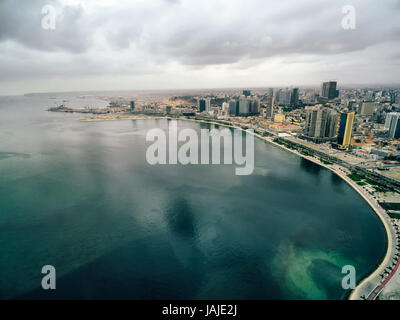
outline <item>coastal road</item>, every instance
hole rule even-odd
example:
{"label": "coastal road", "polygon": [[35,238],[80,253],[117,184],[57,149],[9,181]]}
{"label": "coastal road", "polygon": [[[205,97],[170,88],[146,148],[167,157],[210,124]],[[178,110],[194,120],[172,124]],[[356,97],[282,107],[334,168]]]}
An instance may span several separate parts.
{"label": "coastal road", "polygon": [[[397,262],[395,266],[391,272],[382,283],[374,288],[374,289],[366,299],[367,300],[375,300],[386,286],[393,277],[394,276],[395,276],[400,266],[400,259],[397,259]],[[392,221],[393,227],[395,228],[396,232],[398,232],[398,228],[396,224]],[[398,234],[397,237],[397,245],[400,241],[400,238]],[[399,250],[397,250],[398,255],[399,254]]]}

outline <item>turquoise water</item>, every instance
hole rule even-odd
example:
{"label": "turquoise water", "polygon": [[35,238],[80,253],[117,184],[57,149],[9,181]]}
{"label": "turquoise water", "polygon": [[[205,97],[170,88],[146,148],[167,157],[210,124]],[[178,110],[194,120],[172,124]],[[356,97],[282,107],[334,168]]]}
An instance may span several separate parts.
{"label": "turquoise water", "polygon": [[[355,265],[358,280],[370,273],[383,257],[385,249],[385,233],[380,221],[358,194],[339,178],[327,170],[260,140],[255,141],[255,170],[252,176],[236,176],[232,165],[212,166],[149,166],[145,159],[147,130],[158,127],[167,129],[168,120],[109,121],[84,123],[76,121],[77,115],[45,112],[46,107],[52,106],[53,100],[41,97],[0,97],[0,297],[4,299],[57,298],[100,299],[342,299],[347,294],[341,287],[342,267],[348,264]],[[51,292],[41,290],[41,267],[52,264],[57,269],[57,289]],[[199,129],[208,125],[179,120],[179,128]],[[88,101],[74,101],[84,104]]]}

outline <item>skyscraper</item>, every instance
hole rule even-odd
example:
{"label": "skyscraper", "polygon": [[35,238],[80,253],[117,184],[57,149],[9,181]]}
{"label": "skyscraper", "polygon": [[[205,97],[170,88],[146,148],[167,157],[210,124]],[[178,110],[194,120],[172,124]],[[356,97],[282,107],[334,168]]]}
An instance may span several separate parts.
{"label": "skyscraper", "polygon": [[250,112],[250,100],[245,97],[246,96],[241,96],[239,100],[239,115],[242,116],[248,116]]}
{"label": "skyscraper", "polygon": [[290,106],[292,107],[296,107],[298,106],[299,98],[299,90],[298,88],[294,88],[291,90],[290,101]]}
{"label": "skyscraper", "polygon": [[277,103],[282,106],[289,106],[291,101],[291,90],[287,89],[279,89],[277,92],[276,99]]}
{"label": "skyscraper", "polygon": [[396,103],[396,93],[392,91],[388,94],[390,94],[390,103],[392,104]]}
{"label": "skyscraper", "polygon": [[209,99],[205,99],[205,109],[208,113],[211,109],[211,100]]}
{"label": "skyscraper", "polygon": [[400,138],[400,113],[392,113],[390,123],[389,132],[388,137],[392,139],[396,139]]}
{"label": "skyscraper", "polygon": [[338,123],[338,118],[339,116],[337,112],[335,111],[331,111],[329,114],[327,119],[326,130],[325,136],[328,138],[332,138],[336,136],[337,135]]}
{"label": "skyscraper", "polygon": [[394,112],[390,113],[389,112],[386,116],[385,124],[384,128],[385,130],[389,130],[390,129],[392,117],[398,115],[398,113]]}
{"label": "skyscraper", "polygon": [[349,150],[349,149],[351,145],[351,139],[355,115],[354,112],[350,112],[352,113],[341,113],[340,117],[340,121],[338,135],[337,144],[338,142],[338,148],[344,150]]}
{"label": "skyscraper", "polygon": [[199,107],[199,111],[202,112],[206,111],[206,100],[202,99],[199,99],[198,105]]}
{"label": "skyscraper", "polygon": [[252,98],[251,105],[251,113],[254,114],[259,114],[260,102],[258,98],[254,98],[253,100]]}
{"label": "skyscraper", "polygon": [[307,112],[306,119],[306,124],[304,132],[305,136],[312,138],[318,139],[325,138],[326,130],[326,126],[329,112],[328,109],[324,108],[320,108],[318,109],[314,109]]}
{"label": "skyscraper", "polygon": [[135,101],[130,101],[130,111],[133,112],[135,108]]}
{"label": "skyscraper", "polygon": [[324,82],[322,85],[321,96],[330,100],[330,99],[334,99],[337,97],[338,93],[336,87],[337,89],[337,82],[335,81],[330,81],[328,82]]}
{"label": "skyscraper", "polygon": [[229,114],[233,116],[237,116],[239,113],[239,105],[238,101],[234,100],[230,100],[229,103]]}

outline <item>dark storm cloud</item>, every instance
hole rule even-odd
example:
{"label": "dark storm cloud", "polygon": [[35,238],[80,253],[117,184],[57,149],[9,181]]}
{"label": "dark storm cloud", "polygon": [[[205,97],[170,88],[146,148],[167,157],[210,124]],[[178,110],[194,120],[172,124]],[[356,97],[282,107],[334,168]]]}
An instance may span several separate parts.
{"label": "dark storm cloud", "polygon": [[[0,3],[0,41],[14,40],[28,47],[45,51],[58,50],[81,52],[88,50],[92,47],[95,33],[103,37],[107,45],[120,49],[125,49],[135,45],[148,51],[150,55],[157,54],[176,59],[186,64],[212,64],[231,63],[245,57],[261,58],[294,53],[333,54],[358,50],[390,40],[399,40],[400,24],[398,17],[400,12],[399,1],[387,1],[385,5],[375,1],[352,1],[357,10],[358,29],[351,31],[342,30],[341,21],[343,16],[341,9],[349,1],[284,1],[280,3],[263,1],[258,1],[224,2],[219,6],[204,2],[185,2],[185,6],[176,0],[149,1],[154,4],[148,6],[141,2],[137,5],[127,6],[124,2],[112,8],[100,8],[93,14],[85,14],[84,6],[78,5],[68,6],[56,1],[51,2],[44,0],[24,1],[24,6],[18,5],[19,1],[7,0]],[[58,16],[57,29],[50,31],[42,29],[40,22],[43,16],[40,9],[46,4],[52,4],[63,13]],[[173,5],[173,10],[166,8],[163,4]]]}
{"label": "dark storm cloud", "polygon": [[343,30],[341,23],[343,16],[341,9],[347,2],[335,1],[304,1],[300,2],[286,1],[292,5],[273,8],[264,7],[260,1],[258,6],[251,7],[252,2],[246,2],[248,8],[243,11],[234,12],[221,25],[208,17],[188,21],[177,22],[161,37],[160,41],[152,43],[152,50],[175,57],[185,64],[212,64],[229,63],[237,61],[244,57],[255,58],[261,58],[291,54],[319,54],[326,55],[357,51],[388,41],[399,40],[400,23],[398,7],[384,7],[379,3],[370,1],[356,2],[358,24],[356,30]]}
{"label": "dark storm cloud", "polygon": [[[290,61],[302,61],[294,63],[302,69],[317,63],[321,66],[325,63],[324,72],[329,73],[327,68],[336,65],[348,66],[356,61],[360,67],[370,65],[387,70],[392,62],[398,64],[400,32],[400,0],[377,1],[373,0],[283,0],[279,1],[253,0],[122,0],[118,1],[94,0],[36,0],[24,1],[0,0],[0,70],[2,79],[20,79],[38,76],[113,74],[150,74],[166,68],[172,64],[182,66],[181,71],[189,74],[191,70],[221,65],[231,66],[231,71],[242,70],[276,59],[284,59],[289,66]],[[44,30],[41,25],[43,5],[52,4],[57,10],[56,30]],[[355,30],[343,30],[341,23],[343,18],[342,7],[349,4],[356,8],[357,25]]]}
{"label": "dark storm cloud", "polygon": [[[69,6],[61,7],[56,1],[40,0],[20,1],[4,0],[0,2],[0,42],[10,40],[18,42],[29,48],[46,51],[57,50],[64,50],[72,52],[81,52],[86,50],[90,47],[91,43],[90,35],[92,26],[88,26],[82,18],[84,9],[80,6]],[[43,17],[42,10],[43,6],[48,5],[52,5],[57,9],[62,10],[62,14],[57,14],[57,28],[51,31],[43,29],[41,22]]]}

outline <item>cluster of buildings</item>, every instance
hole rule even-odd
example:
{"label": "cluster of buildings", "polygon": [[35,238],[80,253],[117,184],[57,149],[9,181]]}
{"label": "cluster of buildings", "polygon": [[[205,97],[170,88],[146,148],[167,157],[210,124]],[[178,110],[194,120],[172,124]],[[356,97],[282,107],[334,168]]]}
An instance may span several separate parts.
{"label": "cluster of buildings", "polygon": [[400,158],[400,128],[400,90],[392,88],[342,88],[339,92],[337,81],[322,82],[320,89],[300,88],[273,88],[261,90],[246,90],[211,96],[206,99],[199,97],[197,110],[202,116],[217,119],[233,119],[237,122],[250,123],[273,130],[292,135],[316,144],[328,145],[332,148],[349,152],[356,156],[369,159]]}
{"label": "cluster of buildings", "polygon": [[303,137],[316,143],[332,142],[332,145],[342,150],[348,151],[350,148],[355,116],[355,112],[339,112],[333,109],[322,107],[316,107],[307,110],[305,124],[303,133]]}
{"label": "cluster of buildings", "polygon": [[400,89],[390,88],[342,88],[338,89],[338,81],[326,81],[321,84],[320,88],[301,88],[295,87],[242,90],[235,89],[205,90],[195,94],[187,92],[179,96],[150,103],[144,103],[132,101],[125,104],[126,111],[176,115],[193,116],[210,119],[223,120],[245,124],[250,124],[254,127],[262,128],[280,134],[288,134],[318,145],[328,146],[333,149],[342,150],[367,159],[383,159],[400,157],[400,99]]}
{"label": "cluster of buildings", "polygon": [[227,101],[222,102],[221,108],[215,108],[211,109],[211,99],[198,99],[198,109],[200,113],[205,112],[211,114],[215,114],[221,116],[231,116],[236,117],[238,116],[245,117],[253,115],[258,115],[260,111],[260,100],[256,97],[252,97],[250,90],[244,90],[242,95],[236,99],[231,99]]}

